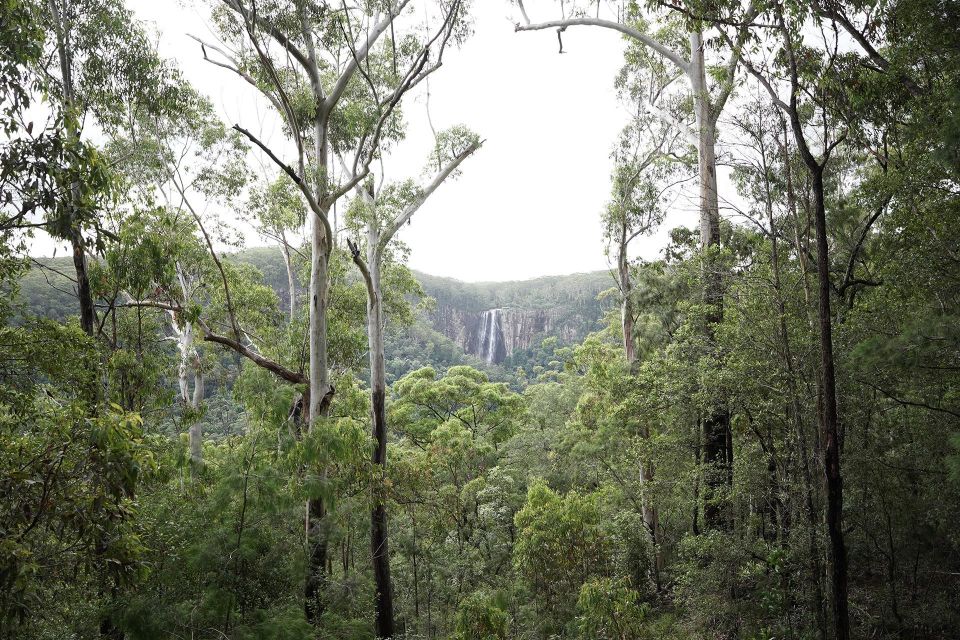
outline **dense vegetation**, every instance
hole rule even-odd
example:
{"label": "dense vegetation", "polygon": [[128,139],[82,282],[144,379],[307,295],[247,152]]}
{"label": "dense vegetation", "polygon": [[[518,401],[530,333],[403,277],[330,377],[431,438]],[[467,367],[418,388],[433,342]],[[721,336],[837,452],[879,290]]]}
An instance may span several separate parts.
{"label": "dense vegetation", "polygon": [[[421,183],[380,174],[379,158],[404,141],[402,102],[470,35],[469,2],[347,2],[214,0],[197,3],[220,42],[206,42],[199,55],[261,91],[287,141],[271,148],[241,123],[230,129],[119,0],[0,0],[0,287],[0,638],[449,638],[459,640],[705,638],[956,638],[960,626],[960,6],[945,0],[758,2],[557,3],[558,20],[532,22],[553,5],[513,3],[518,31],[577,28],[613,29],[627,39],[626,59],[611,61],[610,75],[634,116],[613,148],[610,199],[597,205],[608,240],[616,312],[577,345],[547,338],[507,370],[478,368],[418,318],[425,284],[442,303],[466,294],[449,283],[411,273],[396,234],[431,194],[483,152],[481,139],[461,125],[439,132]],[[464,308],[556,304],[575,312],[594,276],[474,289]],[[700,229],[673,229],[658,261],[639,260],[629,243],[654,231],[681,197],[697,202]],[[276,247],[235,256],[234,217],[247,220]],[[44,232],[71,247],[67,264],[31,258],[32,241]],[[718,166],[732,166],[730,193],[718,177]],[[254,175],[254,156],[273,173]]]}

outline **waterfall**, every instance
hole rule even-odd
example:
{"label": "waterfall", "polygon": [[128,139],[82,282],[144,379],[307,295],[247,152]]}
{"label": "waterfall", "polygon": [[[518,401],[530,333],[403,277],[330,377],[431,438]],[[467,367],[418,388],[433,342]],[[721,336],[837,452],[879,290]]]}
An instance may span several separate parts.
{"label": "waterfall", "polygon": [[498,363],[505,354],[505,347],[503,343],[501,308],[484,311],[481,317],[478,345],[478,356],[488,363]]}

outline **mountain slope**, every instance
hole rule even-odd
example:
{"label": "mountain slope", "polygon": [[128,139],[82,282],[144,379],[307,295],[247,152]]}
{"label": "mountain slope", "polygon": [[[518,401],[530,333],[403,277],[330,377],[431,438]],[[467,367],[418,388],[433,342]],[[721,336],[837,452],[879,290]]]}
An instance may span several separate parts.
{"label": "mountain slope", "polygon": [[602,272],[544,277],[523,281],[467,283],[420,273],[416,274],[427,294],[436,301],[436,308],[428,314],[427,319],[433,328],[457,343],[463,351],[491,364],[506,364],[513,366],[524,363],[527,354],[546,337],[556,337],[561,344],[575,343],[598,328],[604,309],[597,296],[612,285],[609,274]]}
{"label": "mountain slope", "polygon": [[[414,272],[427,295],[435,301],[413,326],[395,330],[389,340],[390,377],[395,378],[414,368],[430,365],[443,369],[456,364],[514,367],[538,364],[534,355],[544,338],[555,337],[560,345],[575,343],[599,328],[606,306],[598,298],[598,294],[613,285],[609,273],[599,272],[544,277],[522,281],[466,283],[454,279]],[[32,268],[21,280],[18,298],[25,314],[61,319],[74,314],[76,303],[69,277],[72,267],[69,258],[40,259],[46,269]],[[227,257],[254,265],[283,301],[288,298],[288,284],[280,252],[272,247],[247,249]]]}

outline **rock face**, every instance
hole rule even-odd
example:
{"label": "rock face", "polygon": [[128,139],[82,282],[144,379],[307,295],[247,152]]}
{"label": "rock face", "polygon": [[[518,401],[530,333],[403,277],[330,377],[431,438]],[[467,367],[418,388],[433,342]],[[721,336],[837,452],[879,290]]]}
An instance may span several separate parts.
{"label": "rock face", "polygon": [[563,308],[541,309],[497,308],[474,312],[443,305],[430,315],[434,328],[456,342],[466,353],[474,355],[491,364],[499,364],[518,351],[533,348],[546,337],[555,336],[562,343],[573,343],[583,338],[589,329],[593,329],[600,313],[577,313]]}
{"label": "rock face", "polygon": [[457,344],[464,352],[491,364],[521,365],[529,362],[528,355],[537,349],[546,337],[555,337],[562,346],[580,341],[590,332],[599,329],[605,306],[598,298],[598,294],[610,288],[612,281],[608,272],[595,272],[563,276],[550,276],[524,281],[467,283],[420,273],[416,274],[425,292],[436,304],[423,320]]}

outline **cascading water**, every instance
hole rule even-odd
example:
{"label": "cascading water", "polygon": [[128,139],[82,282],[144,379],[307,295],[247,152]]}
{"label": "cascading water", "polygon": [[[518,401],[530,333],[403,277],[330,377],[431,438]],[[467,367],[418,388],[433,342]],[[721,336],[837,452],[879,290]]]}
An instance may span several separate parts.
{"label": "cascading water", "polygon": [[478,356],[488,363],[498,363],[505,354],[505,347],[503,340],[501,313],[500,308],[484,311],[481,317],[478,345]]}

